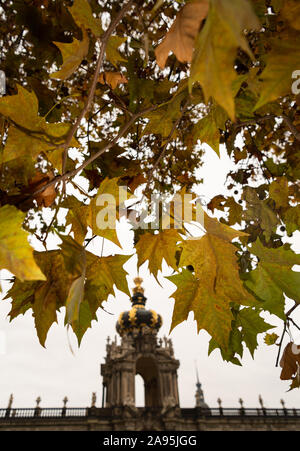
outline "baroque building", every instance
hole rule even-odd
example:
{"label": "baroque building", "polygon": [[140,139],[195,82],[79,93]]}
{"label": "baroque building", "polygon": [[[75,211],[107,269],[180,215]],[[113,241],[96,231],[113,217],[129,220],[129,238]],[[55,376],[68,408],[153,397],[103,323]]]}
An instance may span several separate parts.
{"label": "baroque building", "polygon": [[[68,399],[64,397],[62,408],[40,408],[41,398],[37,398],[35,409],[17,409],[12,407],[13,397],[11,396],[7,408],[0,409],[0,430],[66,430],[131,431],[206,431],[239,430],[243,431],[266,430],[300,430],[300,409],[287,409],[282,401],[282,409],[266,409],[260,397],[260,408],[254,409],[245,408],[241,399],[239,409],[223,408],[220,398],[218,400],[219,408],[211,408],[205,403],[203,391],[197,374],[195,401],[195,408],[180,408],[177,371],[180,363],[175,357],[171,340],[166,338],[158,338],[157,333],[162,324],[162,317],[153,310],[146,310],[146,300],[142,286],[142,279],[136,277],[133,292],[131,310],[121,313],[116,325],[116,329],[121,338],[121,342],[107,340],[105,361],[101,366],[101,373],[103,382],[102,407],[96,407],[96,394],[93,393],[91,407],[83,408],[67,408]],[[145,400],[144,407],[136,407],[135,392],[136,375],[140,375],[144,382]]]}

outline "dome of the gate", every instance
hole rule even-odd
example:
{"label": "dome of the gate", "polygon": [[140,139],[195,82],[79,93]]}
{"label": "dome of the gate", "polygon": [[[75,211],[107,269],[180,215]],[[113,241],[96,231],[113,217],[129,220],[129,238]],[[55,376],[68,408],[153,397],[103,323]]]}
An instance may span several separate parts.
{"label": "dome of the gate", "polygon": [[133,295],[131,299],[132,303],[132,307],[131,310],[123,312],[120,315],[116,325],[117,332],[121,335],[127,334],[140,329],[145,326],[151,329],[158,331],[162,324],[162,317],[157,313],[153,310],[148,310],[145,308],[146,298],[144,295],[144,290],[141,285],[142,279],[137,277],[134,281],[136,285],[133,290]]}

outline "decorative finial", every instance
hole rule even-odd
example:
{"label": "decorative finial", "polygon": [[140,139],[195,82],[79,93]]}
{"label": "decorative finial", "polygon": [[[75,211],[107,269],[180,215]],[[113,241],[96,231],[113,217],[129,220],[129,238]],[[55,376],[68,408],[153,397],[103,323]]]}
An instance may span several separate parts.
{"label": "decorative finial", "polygon": [[39,395],[36,400],[36,407],[39,408],[39,405],[41,401],[41,397]]}
{"label": "decorative finial", "polygon": [[280,401],[280,402],[283,408],[284,410],[285,408],[285,402],[282,398]]}
{"label": "decorative finial", "polygon": [[69,401],[66,395],[63,400],[63,406],[65,409],[68,401]]}
{"label": "decorative finial", "polygon": [[139,277],[137,277],[134,279],[135,287],[133,288],[133,292],[134,294],[139,293],[144,293],[144,289],[141,285],[143,281],[143,279]]}
{"label": "decorative finial", "polygon": [[96,396],[96,392],[93,392],[92,394],[91,407],[96,407],[96,402],[97,398]]}
{"label": "decorative finial", "polygon": [[259,403],[263,409],[264,407],[264,405],[263,400],[261,395],[259,395],[258,401],[259,399]]}
{"label": "decorative finial", "polygon": [[217,400],[217,402],[219,406],[220,409],[222,406],[222,401],[219,397]]}
{"label": "decorative finial", "polygon": [[9,398],[8,407],[6,408],[11,409],[13,402],[13,400],[14,398],[12,393]]}
{"label": "decorative finial", "polygon": [[242,398],[239,398],[239,403],[241,406],[241,408],[243,408],[244,402]]}
{"label": "decorative finial", "polygon": [[196,361],[195,359],[195,363],[196,377],[196,385],[197,389],[201,389],[201,386],[199,378],[198,370]]}

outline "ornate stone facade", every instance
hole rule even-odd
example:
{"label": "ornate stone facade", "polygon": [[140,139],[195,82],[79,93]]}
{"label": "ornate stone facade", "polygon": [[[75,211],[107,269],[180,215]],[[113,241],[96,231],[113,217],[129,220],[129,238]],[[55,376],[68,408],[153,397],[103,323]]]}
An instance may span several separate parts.
{"label": "ornate stone facade", "polygon": [[[201,385],[197,373],[196,394],[196,407],[187,409],[180,408],[178,388],[177,371],[180,362],[175,358],[172,342],[165,337],[161,339],[156,336],[162,321],[161,317],[154,311],[145,309],[145,299],[140,279],[136,279],[136,285],[132,299],[132,309],[121,314],[117,324],[117,330],[121,337],[121,342],[107,340],[105,362],[101,366],[101,373],[103,381],[103,395],[102,408],[96,408],[96,394],[93,393],[91,407],[76,409],[67,407],[68,398],[64,398],[62,408],[48,409],[40,407],[41,399],[37,397],[35,409],[12,409],[13,399],[11,395],[7,409],[0,409],[0,430],[75,430],[124,431],[206,431],[238,430],[245,431],[263,430],[284,431],[300,430],[300,410],[286,409],[283,403],[283,409],[265,409],[262,403],[259,409],[246,409],[240,399],[241,409],[227,409],[222,407],[220,399],[218,408],[210,408],[205,402]],[[143,378],[145,389],[145,407],[137,409],[135,399],[135,377],[138,373]]]}

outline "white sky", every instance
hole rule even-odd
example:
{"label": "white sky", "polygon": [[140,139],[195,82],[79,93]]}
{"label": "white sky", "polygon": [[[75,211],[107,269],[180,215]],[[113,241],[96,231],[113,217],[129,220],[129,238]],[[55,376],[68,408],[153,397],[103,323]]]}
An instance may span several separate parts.
{"label": "white sky", "polygon": [[[11,306],[8,300],[0,302],[0,407],[6,407],[10,393],[14,393],[14,407],[34,407],[36,398],[40,395],[42,399],[41,407],[61,407],[63,396],[68,395],[70,407],[85,407],[90,405],[92,392],[97,392],[97,406],[101,407],[102,383],[99,364],[104,362],[106,338],[115,336],[115,324],[121,311],[126,310],[130,307],[130,301],[125,294],[119,292],[115,299],[112,295],[104,308],[114,315],[110,315],[100,310],[97,322],[93,321],[92,329],[88,330],[78,350],[74,335],[70,331],[69,336],[74,354],[69,349],[67,332],[63,325],[63,313],[59,317],[59,323],[53,325],[49,332],[46,344],[46,349],[40,346],[34,327],[31,311],[9,323],[7,316]],[[181,407],[194,407],[195,381],[196,383],[195,366],[196,361],[206,400],[211,407],[216,406],[218,397],[222,398],[224,407],[237,407],[239,397],[243,398],[246,407],[259,407],[258,396],[262,395],[266,407],[280,407],[280,398],[284,399],[288,407],[300,408],[300,390],[288,391],[289,381],[279,381],[280,368],[275,368],[277,347],[263,345],[263,333],[259,337],[259,343],[262,343],[253,360],[246,349],[242,368],[222,361],[218,350],[214,351],[208,358],[207,354],[209,335],[204,331],[197,335],[195,322],[191,317],[176,328],[171,335],[173,341],[176,358],[180,360],[178,375],[180,400]],[[148,307],[154,309],[163,316],[164,323],[158,336],[167,335],[170,327],[174,300],[169,298],[175,287],[171,282],[161,278],[161,287],[149,273],[145,263],[139,272],[143,278]],[[204,184],[199,186],[198,193],[210,198],[224,191],[225,178],[231,163],[224,150],[221,150],[221,159],[209,148],[206,153],[205,164],[199,171],[199,175],[204,178]],[[119,237],[125,253],[132,253],[131,235],[122,231]],[[134,256],[125,267],[129,274],[128,278],[130,289],[136,274],[136,259]],[[120,252],[116,247],[105,242],[104,255]],[[100,254],[99,242],[89,244],[88,250]],[[300,252],[300,233],[297,233],[293,245],[295,251]],[[275,325],[281,323],[276,318],[266,314],[267,321]],[[295,342],[300,344],[300,333],[292,331]],[[297,309],[293,318],[300,325],[300,313]],[[169,275],[173,272],[165,264],[164,275]],[[3,280],[10,274],[6,271],[0,271]],[[271,330],[280,335],[282,328]],[[137,393],[138,403],[140,403],[141,393]]]}

